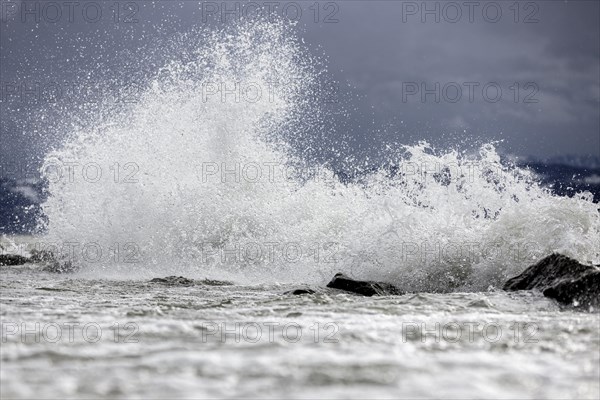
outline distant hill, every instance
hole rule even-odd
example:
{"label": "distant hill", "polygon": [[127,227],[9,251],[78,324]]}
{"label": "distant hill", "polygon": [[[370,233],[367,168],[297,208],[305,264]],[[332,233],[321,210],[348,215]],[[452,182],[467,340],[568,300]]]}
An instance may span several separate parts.
{"label": "distant hill", "polygon": [[572,196],[578,192],[587,191],[591,192],[594,196],[594,202],[600,202],[600,157],[588,156],[561,156],[543,160],[528,159],[517,163],[520,167],[528,168],[537,174],[542,184],[552,189],[554,193],[564,196]]}
{"label": "distant hill", "polygon": [[38,219],[42,216],[40,205],[45,199],[44,182],[38,179],[22,179],[16,180],[12,179],[0,178],[0,234],[29,234],[35,232]]}

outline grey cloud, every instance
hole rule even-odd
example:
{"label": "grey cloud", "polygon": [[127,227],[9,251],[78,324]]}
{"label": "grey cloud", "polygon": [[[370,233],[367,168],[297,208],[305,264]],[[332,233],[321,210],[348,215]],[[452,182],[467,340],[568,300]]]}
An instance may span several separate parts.
{"label": "grey cloud", "polygon": [[[537,1],[539,22],[531,24],[515,23],[508,7],[513,2],[498,2],[505,13],[499,23],[484,22],[479,16],[473,24],[463,19],[457,23],[421,23],[417,17],[402,21],[402,2],[378,1],[339,1],[338,23],[316,24],[304,17],[298,30],[317,55],[325,53],[330,73],[341,85],[343,111],[335,110],[331,118],[338,121],[341,132],[331,134],[332,141],[343,134],[348,134],[353,145],[375,150],[385,147],[385,141],[413,142],[423,138],[446,146],[452,140],[476,137],[482,141],[504,138],[505,149],[520,155],[550,156],[559,153],[600,154],[599,117],[600,81],[600,23],[598,19],[600,3],[593,1]],[[179,32],[203,25],[198,2],[140,2],[139,22],[134,24],[97,23],[39,24],[2,23],[0,37],[2,82],[29,79],[68,80],[90,73],[97,80],[120,75],[133,80],[158,67],[168,55],[166,44]],[[402,85],[407,82],[445,83],[452,82],[498,82],[510,97],[510,84],[533,82],[539,86],[538,104],[516,103],[509,98],[493,104],[480,98],[473,102],[439,103],[403,102]],[[2,103],[4,137],[12,137],[11,143],[4,142],[0,150],[3,158],[40,156],[42,145],[30,146],[34,138],[17,136],[21,115]]]}

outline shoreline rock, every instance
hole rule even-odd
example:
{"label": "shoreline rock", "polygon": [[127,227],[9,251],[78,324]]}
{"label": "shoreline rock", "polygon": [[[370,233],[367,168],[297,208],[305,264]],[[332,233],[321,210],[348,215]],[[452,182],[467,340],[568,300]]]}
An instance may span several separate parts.
{"label": "shoreline rock", "polygon": [[405,294],[392,284],[381,282],[355,280],[341,273],[337,273],[331,281],[327,285],[326,287],[338,289],[369,297],[374,296],[401,295]]}
{"label": "shoreline rock", "polygon": [[545,296],[556,300],[563,304],[588,307],[600,307],[600,270],[597,266],[580,264],[577,260],[555,253],[544,258],[535,264],[529,267],[519,275],[509,279],[504,285],[503,290],[508,291],[530,290],[535,289],[541,291]]}
{"label": "shoreline rock", "polygon": [[284,292],[284,294],[289,295],[298,295],[313,294],[317,293],[315,291],[309,288],[300,288],[293,290]]}
{"label": "shoreline rock", "polygon": [[180,276],[168,276],[164,278],[154,278],[149,281],[149,283],[158,283],[167,285],[172,286],[190,286],[196,284],[193,280]]}
{"label": "shoreline rock", "polygon": [[15,254],[0,254],[0,266],[19,266],[31,263],[32,264],[37,264],[42,267],[41,270],[45,272],[54,273],[71,273],[76,271],[77,269],[70,260],[62,261],[55,257],[54,254],[48,251],[43,251],[31,250],[31,257]]}
{"label": "shoreline rock", "polygon": [[32,261],[28,258],[20,255],[10,254],[1,254],[0,257],[0,266],[14,266],[23,265]]}

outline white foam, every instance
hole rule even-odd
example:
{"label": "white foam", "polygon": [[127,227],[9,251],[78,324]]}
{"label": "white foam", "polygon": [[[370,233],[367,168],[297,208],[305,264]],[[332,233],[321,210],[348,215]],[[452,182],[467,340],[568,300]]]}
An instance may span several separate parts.
{"label": "white foam", "polygon": [[[63,147],[46,155],[46,166],[75,162],[80,166],[93,165],[86,180],[78,172],[73,179],[53,179],[44,211],[48,217],[46,242],[79,244],[81,249],[102,249],[102,258],[76,251],[76,261],[84,274],[144,278],[150,276],[174,274],[228,278],[250,282],[325,282],[338,270],[359,278],[384,279],[410,290],[482,290],[496,285],[542,256],[556,250],[584,261],[600,260],[600,215],[589,194],[571,198],[557,197],[540,188],[526,171],[503,165],[492,144],[483,146],[478,154],[470,155],[454,150],[434,150],[426,143],[396,148],[392,160],[402,172],[391,178],[383,171],[370,174],[360,183],[341,184],[325,166],[307,179],[284,178],[283,165],[302,165],[290,153],[285,137],[305,113],[318,111],[312,97],[319,77],[307,52],[288,26],[278,23],[243,24],[232,30],[216,31],[197,49],[193,62],[170,61],[156,76],[139,102],[122,115],[103,119],[91,130],[72,132]],[[261,87],[264,95],[255,102],[207,95],[207,84],[236,82]],[[265,95],[275,77],[287,85],[274,96]],[[221,175],[223,168],[239,168],[238,174]],[[104,174],[94,183],[97,166]],[[254,182],[257,165],[263,176]]]}

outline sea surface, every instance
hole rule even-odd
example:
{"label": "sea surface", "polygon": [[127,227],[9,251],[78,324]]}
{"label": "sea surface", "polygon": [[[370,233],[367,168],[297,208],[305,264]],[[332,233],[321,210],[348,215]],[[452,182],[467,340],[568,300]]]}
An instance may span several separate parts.
{"label": "sea surface", "polygon": [[[376,159],[357,158],[341,127],[328,131],[329,110],[324,105],[327,76],[326,59],[316,58],[292,26],[282,22],[242,22],[223,29],[199,28],[178,35],[164,55],[136,54],[156,69],[141,77],[140,101],[129,103],[100,102],[92,111],[85,107],[68,107],[47,126],[60,141],[47,150],[39,172],[44,182],[10,181],[0,194],[4,210],[21,209],[26,218],[9,210],[0,217],[0,232],[34,233],[30,238],[1,238],[1,251],[52,259],[52,272],[37,264],[0,268],[1,338],[1,398],[512,398],[599,398],[599,312],[572,305],[563,307],[535,292],[504,293],[503,283],[543,257],[557,251],[586,264],[600,264],[600,216],[597,200],[598,170],[561,169],[550,174],[520,165],[501,155],[495,142],[437,148],[428,142],[387,144]],[[337,271],[358,279],[391,282],[408,295],[367,298],[324,288]],[[251,97],[215,95],[214,88],[233,87],[254,89]],[[170,285],[149,280],[176,275],[194,280]],[[285,293],[306,286],[317,293],[298,296]],[[552,186],[557,172],[565,184]]]}
{"label": "sea surface", "polygon": [[424,293],[369,298],[317,287],[315,294],[297,296],[283,293],[304,285],[276,284],[250,285],[201,280],[187,286],[150,283],[145,280],[90,279],[43,272],[37,266],[3,267],[0,276],[0,320],[2,328],[0,389],[2,398],[402,398],[577,399],[597,399],[600,394],[600,313],[563,307],[535,292],[506,293],[501,291],[439,294]]}

